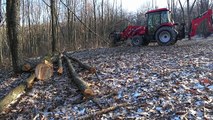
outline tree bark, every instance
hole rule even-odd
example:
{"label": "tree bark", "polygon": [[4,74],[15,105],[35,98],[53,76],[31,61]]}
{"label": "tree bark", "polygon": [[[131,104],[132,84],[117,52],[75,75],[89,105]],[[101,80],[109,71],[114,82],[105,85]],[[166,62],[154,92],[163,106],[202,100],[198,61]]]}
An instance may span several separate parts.
{"label": "tree bark", "polygon": [[185,14],[183,6],[180,0],[178,0],[179,3],[181,8],[182,13],[182,17],[184,24],[185,22]]}
{"label": "tree bark", "polygon": [[51,2],[51,6],[50,4],[51,10],[51,17],[52,23],[51,21],[52,27],[52,53],[55,53],[56,51],[56,47],[57,43],[56,45],[57,39],[57,35],[56,37],[57,33],[57,17],[56,4],[56,0],[50,0]]}
{"label": "tree bark", "polygon": [[66,60],[68,64],[68,68],[70,75],[70,76],[72,80],[78,88],[84,95],[84,96],[89,97],[94,95],[94,93],[92,89],[90,89],[88,83],[81,79],[76,72],[70,60],[67,56],[64,56],[64,57]]}
{"label": "tree bark", "polygon": [[83,63],[77,59],[73,57],[68,57],[75,62],[77,62],[80,66],[81,67],[84,69],[88,70],[89,72],[93,74],[96,73],[96,69],[93,67],[87,65]]}
{"label": "tree bark", "polygon": [[[97,21],[96,8],[97,1],[95,0],[93,0],[93,9],[94,13],[93,11],[94,21],[94,32],[97,33]],[[98,43],[99,44],[96,36],[93,37],[95,37],[94,40],[95,42],[96,40],[96,45],[94,46],[98,47]]]}
{"label": "tree bark", "polygon": [[1,23],[3,19],[2,14],[2,8],[1,10],[2,6],[2,0],[0,0],[0,23]]}
{"label": "tree bark", "polygon": [[62,76],[63,70],[62,60],[63,54],[60,54],[58,58],[58,68],[57,72],[60,76],[61,74]]}
{"label": "tree bark", "polygon": [[[191,1],[187,0],[187,17],[188,15],[187,23],[188,35],[190,33],[191,29],[191,14],[195,4],[196,0],[194,0],[194,1],[191,7],[190,6],[190,2]],[[191,39],[190,36],[189,39]]]}
{"label": "tree bark", "polygon": [[[205,28],[208,28],[208,22],[209,21],[205,20],[201,22],[200,26],[201,30],[200,30],[202,35],[205,37],[209,36],[211,32],[207,29]],[[204,0],[200,1],[200,13],[203,13],[209,9],[209,0]]]}
{"label": "tree bark", "polygon": [[35,78],[35,74],[33,74],[26,80],[27,81],[23,83],[18,86],[9,92],[5,97],[0,100],[0,112],[1,112],[7,109],[10,104],[14,101],[15,101],[23,94],[28,90],[31,89],[34,83]]}
{"label": "tree bark", "polygon": [[6,17],[7,25],[7,35],[10,45],[10,51],[12,56],[12,60],[13,70],[16,74],[17,73],[21,72],[21,66],[23,63],[23,56],[22,43],[20,33],[20,0],[7,0],[6,5],[7,19]]}

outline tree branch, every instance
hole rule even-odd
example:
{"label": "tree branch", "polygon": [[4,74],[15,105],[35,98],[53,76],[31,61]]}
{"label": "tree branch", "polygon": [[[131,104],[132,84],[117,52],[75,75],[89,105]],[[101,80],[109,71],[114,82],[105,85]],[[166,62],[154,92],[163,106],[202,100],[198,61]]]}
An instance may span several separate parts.
{"label": "tree branch", "polygon": [[42,0],[45,4],[46,5],[49,7],[52,7],[44,0]]}
{"label": "tree branch", "polygon": [[82,21],[70,8],[61,0],[60,1],[66,8],[67,6],[67,8],[77,19],[81,24],[91,32],[97,36],[98,37],[102,39],[105,43],[109,44],[109,42],[103,38],[95,32]]}
{"label": "tree branch", "polygon": [[190,11],[190,15],[192,11],[196,2],[196,0],[194,0],[194,1],[192,5]]}

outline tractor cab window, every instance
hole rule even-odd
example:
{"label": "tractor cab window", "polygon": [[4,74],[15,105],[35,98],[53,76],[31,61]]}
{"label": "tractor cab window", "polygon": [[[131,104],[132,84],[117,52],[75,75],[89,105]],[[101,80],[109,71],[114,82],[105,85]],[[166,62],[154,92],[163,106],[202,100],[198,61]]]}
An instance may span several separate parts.
{"label": "tractor cab window", "polygon": [[161,23],[167,23],[172,21],[170,21],[171,17],[171,14],[170,16],[169,11],[165,11],[161,12]]}
{"label": "tractor cab window", "polygon": [[160,25],[160,13],[150,13],[148,17],[148,26],[156,26]]}

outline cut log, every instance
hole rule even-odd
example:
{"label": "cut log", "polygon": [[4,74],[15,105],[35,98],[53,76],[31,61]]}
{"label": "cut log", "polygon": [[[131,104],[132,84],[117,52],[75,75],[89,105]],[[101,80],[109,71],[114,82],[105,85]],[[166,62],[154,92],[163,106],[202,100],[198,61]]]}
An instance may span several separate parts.
{"label": "cut log", "polygon": [[82,68],[87,70],[92,74],[96,73],[96,69],[95,68],[83,63],[77,59],[73,57],[68,56],[70,57],[69,58],[75,62],[77,62],[78,63],[81,68],[82,66]]}
{"label": "cut log", "polygon": [[82,116],[77,119],[84,120],[93,119],[98,116],[109,112],[112,111],[113,111],[119,108],[120,107],[122,107],[130,105],[131,104],[125,103],[121,104],[119,104],[115,106],[109,107],[105,109],[103,109],[100,111],[98,111],[92,114],[90,114],[83,116]]}
{"label": "cut log", "polygon": [[36,65],[40,62],[30,62],[28,61],[22,65],[22,71],[25,72],[31,72],[35,69]]}
{"label": "cut log", "polygon": [[63,71],[62,59],[63,55],[64,54],[60,54],[58,58],[58,67],[59,65],[57,72],[59,75],[62,75]]}
{"label": "cut log", "polygon": [[2,112],[7,109],[9,105],[13,102],[17,101],[18,98],[28,90],[31,89],[34,83],[35,78],[35,74],[33,74],[26,80],[27,81],[23,83],[18,86],[12,90],[4,97],[0,100],[0,112]]}
{"label": "cut log", "polygon": [[48,61],[50,63],[54,63],[58,61],[58,57],[59,55],[58,54],[54,54],[52,57],[49,55],[44,56],[40,58],[33,60],[25,60],[25,62],[22,66],[22,71],[25,72],[31,72],[35,70],[36,66],[40,63],[42,63],[42,61]]}
{"label": "cut log", "polygon": [[68,65],[68,69],[70,74],[70,76],[72,80],[76,85],[80,91],[84,94],[85,97],[93,96],[94,94],[93,90],[89,88],[89,87],[88,83],[81,79],[76,72],[72,64],[70,59],[66,56],[64,54],[64,58],[66,59]]}
{"label": "cut log", "polygon": [[52,78],[53,72],[53,67],[52,63],[48,62],[50,61],[44,60],[44,62],[37,65],[35,71],[36,78],[39,80],[46,80],[50,78],[51,76]]}

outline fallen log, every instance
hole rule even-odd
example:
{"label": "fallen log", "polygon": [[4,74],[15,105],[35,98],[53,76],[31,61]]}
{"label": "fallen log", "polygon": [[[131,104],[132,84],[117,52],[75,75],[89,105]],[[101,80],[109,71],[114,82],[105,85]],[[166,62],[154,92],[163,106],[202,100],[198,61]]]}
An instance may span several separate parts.
{"label": "fallen log", "polygon": [[63,54],[60,54],[58,57],[58,68],[57,72],[60,76],[61,74],[62,76],[63,70],[62,60]]}
{"label": "fallen log", "polygon": [[12,90],[4,97],[0,100],[0,112],[2,112],[8,108],[8,106],[14,102],[22,95],[28,90],[31,89],[34,83],[35,78],[35,74],[32,74],[26,81],[18,86]]}
{"label": "fallen log", "polygon": [[78,63],[81,68],[82,66],[82,68],[87,70],[92,74],[96,73],[96,68],[95,68],[83,63],[77,59],[73,57],[69,56],[69,58],[75,62],[77,62]]}
{"label": "fallen log", "polygon": [[35,70],[36,66],[40,63],[42,63],[42,61],[46,61],[44,60],[51,62],[49,63],[54,63],[58,61],[58,56],[60,55],[57,54],[55,54],[51,56],[49,55],[47,55],[37,59],[33,60],[26,60],[24,64],[22,66],[22,71],[25,72],[31,72]]}
{"label": "fallen log", "polygon": [[90,88],[89,87],[88,83],[81,79],[76,72],[72,64],[70,59],[65,55],[64,56],[65,60],[67,61],[69,73],[70,73],[70,76],[72,80],[76,85],[81,92],[82,92],[85,97],[89,97],[94,95],[94,93],[92,89]]}
{"label": "fallen log", "polygon": [[112,111],[113,111],[119,108],[120,107],[124,107],[129,105],[131,104],[125,103],[121,104],[118,104],[115,106],[110,107],[103,109],[100,111],[98,111],[92,114],[87,114],[89,115],[82,116],[76,119],[84,120],[93,119],[98,116],[109,112]]}

